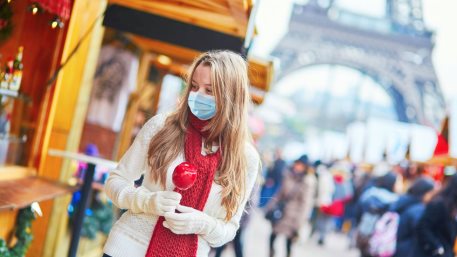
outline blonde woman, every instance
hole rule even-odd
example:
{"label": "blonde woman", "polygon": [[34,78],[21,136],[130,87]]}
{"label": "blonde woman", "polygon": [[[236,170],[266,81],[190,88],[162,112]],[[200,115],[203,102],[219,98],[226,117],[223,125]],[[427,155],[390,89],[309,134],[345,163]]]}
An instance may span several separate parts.
{"label": "blonde woman", "polygon": [[[237,54],[227,51],[214,51],[202,54],[194,62],[187,77],[187,87],[183,98],[175,112],[167,116],[159,115],[154,117],[146,123],[137,136],[133,144],[120,161],[118,168],[111,173],[105,187],[106,193],[117,207],[128,210],[113,227],[104,248],[104,256],[121,257],[179,257],[208,256],[211,247],[218,247],[232,240],[239,226],[240,218],[257,176],[260,164],[259,156],[252,144],[247,125],[247,111],[249,102],[247,70],[246,62]],[[175,188],[171,179],[174,168],[185,160],[198,167],[197,181],[190,189],[183,191]],[[133,182],[143,174],[145,178],[141,187],[135,188]]]}

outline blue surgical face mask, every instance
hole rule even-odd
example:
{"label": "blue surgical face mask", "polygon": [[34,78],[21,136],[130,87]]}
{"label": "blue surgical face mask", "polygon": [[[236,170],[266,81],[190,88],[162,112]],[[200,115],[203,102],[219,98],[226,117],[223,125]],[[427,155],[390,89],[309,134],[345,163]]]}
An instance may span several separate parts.
{"label": "blue surgical face mask", "polygon": [[191,111],[195,116],[201,120],[206,120],[210,119],[215,116],[216,112],[216,108],[215,97],[213,96],[202,94],[198,92],[190,92],[188,99],[188,105]]}

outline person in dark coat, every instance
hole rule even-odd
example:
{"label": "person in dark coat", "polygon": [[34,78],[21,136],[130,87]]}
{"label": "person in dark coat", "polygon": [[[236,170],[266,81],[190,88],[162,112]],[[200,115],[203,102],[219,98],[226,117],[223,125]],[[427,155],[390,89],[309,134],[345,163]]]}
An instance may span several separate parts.
{"label": "person in dark coat", "polygon": [[417,241],[414,254],[410,256],[418,257],[432,257],[436,256],[445,257],[454,257],[454,245],[457,234],[457,175],[453,175],[450,179],[444,189],[436,196],[432,200],[426,207],[424,213],[417,226]]}
{"label": "person in dark coat", "polygon": [[282,158],[282,154],[280,149],[277,149],[275,153],[275,159],[271,167],[268,168],[266,173],[265,182],[262,188],[260,195],[259,207],[263,208],[268,204],[271,199],[279,190],[282,183],[283,178],[284,174],[284,170],[287,168],[286,163]]}
{"label": "person in dark coat", "polygon": [[426,178],[418,178],[411,186],[406,194],[400,197],[398,201],[392,204],[390,211],[398,213],[400,217],[397,234],[397,240],[396,251],[393,257],[405,257],[409,255],[414,245],[416,227],[419,220],[420,219],[425,208],[425,204],[423,202],[425,195],[433,190],[434,186],[433,180]]}

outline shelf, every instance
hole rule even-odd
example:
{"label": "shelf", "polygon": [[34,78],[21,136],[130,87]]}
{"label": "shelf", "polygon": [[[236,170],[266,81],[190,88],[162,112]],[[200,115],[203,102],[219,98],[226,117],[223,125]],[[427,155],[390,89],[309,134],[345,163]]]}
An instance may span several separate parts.
{"label": "shelf", "polygon": [[34,202],[39,202],[55,198],[59,196],[73,192],[77,190],[77,187],[71,187],[58,182],[52,181],[44,178],[33,176],[19,179],[0,181],[0,211],[20,209],[30,205]]}
{"label": "shelf", "polygon": [[79,161],[93,164],[99,166],[104,167],[109,169],[113,169],[117,168],[118,163],[113,161],[100,158],[86,155],[84,154],[73,152],[65,151],[54,149],[49,149],[48,154],[51,156],[56,156]]}
{"label": "shelf", "polygon": [[12,97],[19,97],[19,92],[17,91],[10,90],[4,89],[0,89],[0,95],[2,95]]}
{"label": "shelf", "polygon": [[32,168],[21,166],[11,165],[8,165],[4,166],[0,166],[0,183],[6,180],[10,180],[24,178],[35,175],[36,174],[36,170]]}
{"label": "shelf", "polygon": [[5,141],[13,143],[25,143],[27,141],[27,137],[25,136],[19,137],[15,136],[11,136],[3,134],[0,134],[0,141]]}
{"label": "shelf", "polygon": [[14,98],[22,100],[26,102],[30,102],[31,100],[32,99],[28,96],[21,93],[17,91],[5,89],[1,89],[0,87],[0,96],[4,96],[12,98]]}

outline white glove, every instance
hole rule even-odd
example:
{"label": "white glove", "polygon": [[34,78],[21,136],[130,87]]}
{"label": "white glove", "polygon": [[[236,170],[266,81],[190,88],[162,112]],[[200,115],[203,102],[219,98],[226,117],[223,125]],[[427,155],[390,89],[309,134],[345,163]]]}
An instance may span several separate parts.
{"label": "white glove", "polygon": [[179,213],[169,212],[164,214],[165,220],[162,225],[169,229],[176,234],[200,234],[205,235],[211,232],[215,227],[217,223],[216,219],[202,212],[190,207],[179,205],[176,209]]}
{"label": "white glove", "polygon": [[146,202],[146,212],[149,213],[160,216],[164,216],[165,213],[170,212],[174,212],[179,204],[182,197],[179,193],[171,191],[158,191],[150,194]]}

